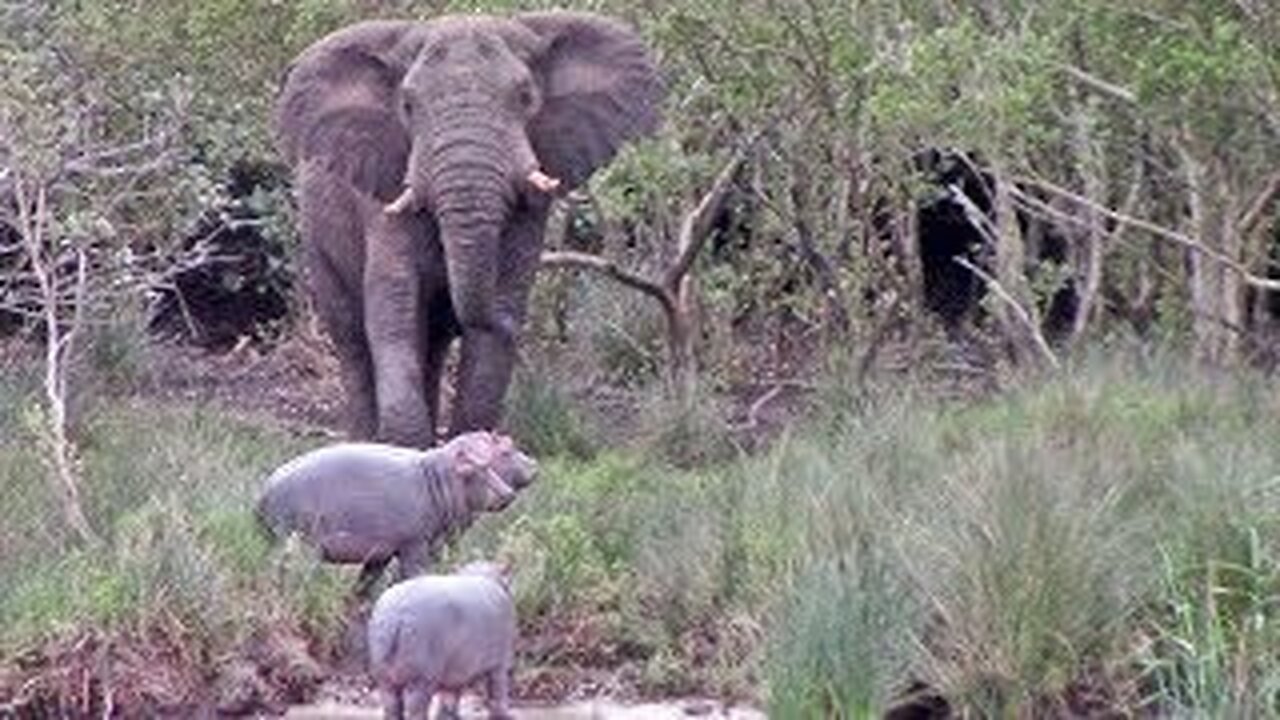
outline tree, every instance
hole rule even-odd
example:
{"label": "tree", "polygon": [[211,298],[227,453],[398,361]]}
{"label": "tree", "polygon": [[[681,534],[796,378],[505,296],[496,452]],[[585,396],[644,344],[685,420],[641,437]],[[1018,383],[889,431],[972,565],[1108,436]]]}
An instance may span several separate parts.
{"label": "tree", "polygon": [[[601,273],[656,300],[661,307],[666,325],[666,337],[668,357],[667,380],[674,397],[683,404],[694,398],[696,375],[694,344],[696,323],[692,272],[699,254],[711,235],[711,221],[721,212],[735,177],[755,143],[753,139],[735,150],[694,205],[682,212],[678,232],[674,239],[675,250],[654,279],[622,267],[616,262],[600,255],[569,250],[555,250],[543,253],[542,262],[545,267],[583,269]],[[617,239],[606,239],[606,244],[617,245]]]}
{"label": "tree", "polygon": [[119,299],[137,292],[144,283],[144,273],[131,259],[120,230],[146,202],[149,183],[172,164],[182,98],[170,98],[153,106],[147,130],[133,137],[124,137],[111,125],[112,111],[100,88],[69,65],[56,33],[49,33],[49,16],[30,8],[21,27],[0,46],[0,226],[8,226],[11,241],[0,249],[0,255],[18,258],[0,271],[5,309],[29,318],[44,348],[42,398],[28,413],[30,426],[45,449],[49,475],[69,529],[84,543],[96,539],[81,502],[82,477],[70,432],[69,391],[74,353],[88,326],[109,317]]}

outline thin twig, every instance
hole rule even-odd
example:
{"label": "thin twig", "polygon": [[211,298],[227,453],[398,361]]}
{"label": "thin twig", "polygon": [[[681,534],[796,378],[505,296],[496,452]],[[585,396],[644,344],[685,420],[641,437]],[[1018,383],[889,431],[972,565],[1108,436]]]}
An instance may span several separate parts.
{"label": "thin twig", "polygon": [[1057,67],[1062,70],[1073,79],[1105,96],[1132,104],[1137,104],[1137,96],[1130,90],[1117,84],[1101,79],[1090,73],[1075,66],[1063,63],[1058,63]]}
{"label": "thin twig", "polygon": [[1263,219],[1270,207],[1280,199],[1280,172],[1276,172],[1270,176],[1254,199],[1248,204],[1247,209],[1238,223],[1236,229],[1240,236],[1247,237]]}

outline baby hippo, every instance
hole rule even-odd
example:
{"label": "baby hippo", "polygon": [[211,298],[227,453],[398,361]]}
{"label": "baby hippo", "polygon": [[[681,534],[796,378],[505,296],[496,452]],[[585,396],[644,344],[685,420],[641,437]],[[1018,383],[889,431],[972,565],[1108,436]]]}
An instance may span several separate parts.
{"label": "baby hippo", "polygon": [[507,702],[517,627],[507,569],[496,563],[480,561],[465,565],[448,575],[424,575],[391,586],[374,603],[368,626],[369,667],[381,694],[386,720],[426,718],[434,694],[441,693],[441,717],[456,717],[459,694],[481,678],[486,680],[490,718],[511,718]]}
{"label": "baby hippo", "polygon": [[422,572],[443,542],[468,527],[477,513],[499,511],[512,502],[516,492],[532,483],[538,471],[537,462],[517,450],[509,438],[487,432],[471,432],[455,438],[443,446],[426,451],[374,443],[342,443],[311,451],[283,465],[270,476],[255,508],[259,523],[279,540],[296,531],[305,542],[317,548],[325,562],[364,565],[355,592],[365,598],[393,556],[397,560],[398,578],[404,579]]}

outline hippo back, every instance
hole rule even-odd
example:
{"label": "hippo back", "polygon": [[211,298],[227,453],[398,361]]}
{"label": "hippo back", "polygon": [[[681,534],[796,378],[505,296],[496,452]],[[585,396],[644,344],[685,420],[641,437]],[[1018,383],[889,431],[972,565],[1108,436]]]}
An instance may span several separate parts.
{"label": "hippo back", "polygon": [[485,575],[425,575],[399,583],[386,590],[374,605],[368,627],[371,671],[380,682],[401,685],[414,679],[424,679],[444,687],[464,687],[482,674],[509,663],[513,650],[516,631],[515,612],[510,594],[500,583]]}
{"label": "hippo back", "polygon": [[307,534],[342,528],[394,543],[416,532],[422,525],[424,506],[422,468],[427,454],[418,450],[374,443],[342,443],[310,451],[281,466],[267,480],[257,506],[259,520],[278,538],[295,530]]}

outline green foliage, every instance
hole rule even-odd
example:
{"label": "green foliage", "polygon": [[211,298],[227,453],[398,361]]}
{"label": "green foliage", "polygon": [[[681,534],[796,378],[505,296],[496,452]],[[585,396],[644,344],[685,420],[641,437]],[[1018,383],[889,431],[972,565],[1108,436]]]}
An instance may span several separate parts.
{"label": "green foliage", "polygon": [[695,468],[725,463],[736,458],[739,449],[725,420],[725,414],[716,399],[706,392],[701,392],[697,396],[686,399],[675,399],[664,396],[655,396],[644,409],[641,421],[642,430],[641,445],[659,461],[683,468]]}
{"label": "green foliage", "polygon": [[907,667],[902,645],[895,642],[920,622],[918,609],[903,604],[911,601],[896,570],[867,550],[857,556],[816,563],[798,577],[778,618],[768,651],[769,717],[787,718],[826,717],[863,718],[879,717],[893,699],[889,692],[903,681]]}
{"label": "green foliage", "polygon": [[1266,717],[1280,712],[1280,659],[1274,651],[1277,635],[1276,600],[1280,593],[1280,575],[1259,533],[1245,528],[1239,553],[1205,554],[1213,558],[1202,566],[1180,567],[1174,557],[1166,553],[1161,596],[1162,610],[1151,624],[1152,644],[1145,649],[1142,660],[1155,685],[1155,702],[1168,712],[1184,714],[1195,712],[1217,717]]}
{"label": "green foliage", "polygon": [[[481,518],[442,562],[496,556],[514,564],[519,615],[531,633],[559,622],[590,623],[590,651],[628,667],[641,686],[663,693],[711,686],[738,693],[764,680],[771,712],[781,717],[867,716],[894,704],[908,680],[917,679],[945,695],[959,713],[1019,716],[1060,702],[1082,679],[1113,683],[1117,708],[1158,707],[1189,714],[1266,714],[1276,709],[1275,599],[1280,589],[1275,532],[1280,525],[1274,388],[1253,377],[1206,377],[1171,357],[1096,356],[1057,379],[964,407],[924,400],[915,387],[885,393],[796,427],[758,457],[680,471],[654,455],[600,453],[590,460],[543,456],[544,473],[508,512]],[[0,653],[89,624],[128,629],[176,616],[214,650],[265,618],[293,623],[329,643],[341,627],[351,573],[324,566],[297,543],[269,551],[248,510],[261,474],[306,444],[206,411],[164,410],[126,402],[89,415],[83,451],[94,522],[106,531],[102,547],[68,552],[48,543],[37,522],[56,518],[55,505],[1,503]],[[38,461],[22,441],[5,445],[4,486],[24,489],[16,498],[47,497]]]}
{"label": "green foliage", "polygon": [[523,369],[516,374],[506,402],[506,427],[518,444],[536,457],[567,454],[578,457],[589,457],[595,453],[595,444],[571,398],[559,381],[558,374],[550,369],[539,372]]}
{"label": "green foliage", "polygon": [[[1276,713],[1275,391],[1246,378],[1207,379],[1160,355],[1124,363],[1086,356],[1063,377],[973,406],[941,406],[914,386],[867,394],[847,361],[818,380],[818,418],[793,428],[759,458],[741,458],[712,400],[644,409],[638,456],[594,451],[600,436],[561,383],[519,378],[510,398],[513,432],[545,459],[546,475],[510,512],[481,520],[454,554],[501,554],[515,560],[522,618],[600,617],[603,642],[631,649],[648,688],[680,688],[679,677],[753,688],[763,670],[776,715],[870,715],[891,703],[906,674],[926,680],[971,716],[1032,714],[1057,701],[1080,676],[1103,669],[1154,693],[1140,701],[1192,715]],[[1179,0],[950,3],[682,0],[660,3],[584,0],[567,6],[619,14],[636,23],[656,48],[671,90],[662,135],[628,149],[590,184],[609,256],[644,273],[669,258],[680,220],[737,141],[768,125],[735,196],[735,224],[717,229],[715,255],[700,260],[700,319],[711,337],[744,344],[737,327],[817,326],[826,303],[889,295],[878,249],[877,201],[903,225],[922,181],[909,162],[924,147],[954,146],[1014,177],[1042,178],[1114,208],[1140,180],[1134,214],[1186,231],[1188,162],[1214,169],[1208,205],[1243,204],[1277,165],[1280,18],[1271,3]],[[348,578],[294,547],[268,553],[245,508],[263,471],[309,444],[211,411],[90,402],[76,431],[90,522],[104,534],[103,548],[70,550],[29,429],[35,410],[31,384],[5,375],[0,403],[0,651],[83,624],[132,625],[174,612],[213,639],[248,606],[330,633]],[[225,202],[219,185],[237,161],[271,161],[270,105],[289,58],[323,33],[361,17],[543,8],[556,3],[485,0],[434,2],[126,0],[110,3],[27,3],[34,10],[0,10],[0,122],[22,129],[20,162],[48,169],[89,142],[121,142],[180,113],[182,171],[141,184],[124,207],[101,212],[106,186],[90,183],[57,213],[59,235],[117,250],[169,248],[199,211]],[[662,374],[662,320],[647,298],[588,279],[565,313],[588,361],[563,364],[575,377],[646,389]],[[1116,229],[1102,282],[1111,295],[1154,299],[1154,337],[1182,343],[1197,324],[1182,253],[1152,253],[1145,237]],[[105,326],[87,346],[89,366],[113,388],[127,388],[139,371],[129,325]],[[268,243],[290,249],[294,225],[286,188],[244,201],[265,218]],[[707,625],[713,659],[689,649],[690,628]],[[818,282],[813,255],[834,266],[836,299]],[[1061,267],[1033,271],[1043,294],[1062,283]],[[851,313],[858,331],[877,321],[875,309]],[[124,263],[101,265],[114,278],[139,270]],[[101,110],[90,125],[75,125],[87,105]],[[293,273],[281,265],[268,282],[289,284]]]}
{"label": "green foliage", "polygon": [[[174,616],[193,629],[201,642],[216,643],[225,625],[243,627],[273,612],[290,619],[295,614],[248,598],[263,595],[273,584],[265,558],[266,543],[255,530],[249,509],[257,487],[268,470],[307,445],[275,431],[239,422],[211,411],[164,409],[127,402],[86,405],[79,447],[89,521],[105,536],[101,546],[71,550],[61,526],[56,497],[42,470],[37,447],[20,427],[5,433],[0,449],[0,571],[0,655],[39,638],[76,626],[141,628]],[[316,579],[293,583],[300,595],[328,587],[319,597],[339,597],[332,580]],[[260,607],[264,614],[246,614],[245,607]],[[15,392],[21,403],[31,402],[31,396]]]}

